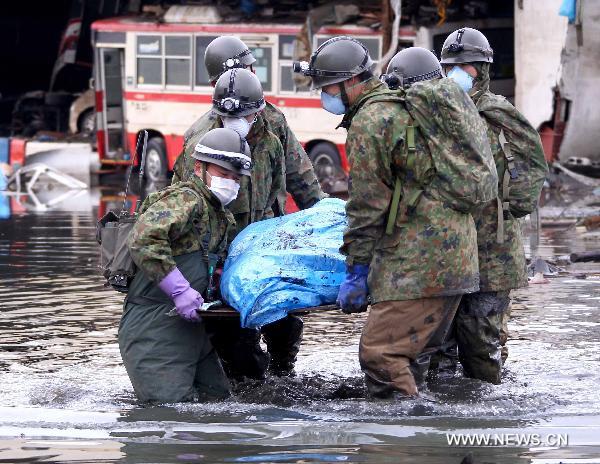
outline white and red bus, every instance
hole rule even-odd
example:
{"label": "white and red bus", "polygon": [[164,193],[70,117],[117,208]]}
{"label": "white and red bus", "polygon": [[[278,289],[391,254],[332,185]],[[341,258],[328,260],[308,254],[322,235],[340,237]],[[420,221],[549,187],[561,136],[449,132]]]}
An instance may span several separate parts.
{"label": "white and red bus", "polygon": [[[212,92],[203,60],[206,46],[219,35],[236,35],[248,45],[257,61],[252,67],[262,83],[266,98],[284,112],[290,126],[309,154],[319,177],[336,169],[347,171],[347,161],[344,150],[345,130],[334,130],[341,118],[322,110],[319,95],[296,87],[292,75],[294,42],[302,24],[208,23],[192,22],[187,18],[167,13],[162,20],[127,17],[100,20],[92,23],[92,38],[94,46],[97,144],[102,165],[130,164],[137,136],[141,130],[148,130],[150,137],[148,146],[146,172],[150,181],[162,178],[173,166],[182,149],[183,135],[193,122],[211,108]],[[335,35],[347,35],[357,38],[368,48],[374,60],[379,60],[382,54],[382,37],[380,32],[364,27],[345,25],[321,28],[313,35],[313,48]],[[428,29],[401,28],[399,49],[414,44],[430,48],[458,25],[446,24],[444,28]],[[167,21],[168,16],[176,16],[177,22]],[[510,29],[512,36],[512,24],[504,26]]]}
{"label": "white and red bus", "polygon": [[[96,21],[92,26],[95,55],[95,79],[98,150],[102,164],[129,164],[137,135],[142,129],[150,132],[146,172],[150,179],[159,178],[171,169],[182,148],[183,134],[195,120],[211,108],[212,92],[203,60],[206,47],[213,39],[221,35],[236,35],[249,46],[257,61],[252,67],[262,83],[267,100],[277,105],[285,114],[291,127],[316,165],[332,163],[343,170],[348,169],[344,150],[345,130],[334,130],[341,119],[322,110],[319,95],[295,87],[292,77],[293,45],[301,24],[215,24],[158,22],[140,18],[125,17]],[[375,60],[381,56],[382,39],[379,33],[368,28],[344,26],[323,28],[314,35],[314,44],[318,45],[330,37],[343,34],[355,37],[367,45]]]}

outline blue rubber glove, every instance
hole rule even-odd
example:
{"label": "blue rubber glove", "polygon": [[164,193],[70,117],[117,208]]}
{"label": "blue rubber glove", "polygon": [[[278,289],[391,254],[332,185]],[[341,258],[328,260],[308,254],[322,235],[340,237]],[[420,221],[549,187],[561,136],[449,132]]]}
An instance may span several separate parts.
{"label": "blue rubber glove", "polygon": [[177,267],[159,283],[159,287],[172,299],[176,307],[177,314],[184,319],[191,322],[195,322],[201,320],[197,312],[201,308],[204,301],[201,295],[194,289],[193,289]]}
{"label": "blue rubber glove", "polygon": [[340,287],[337,299],[337,303],[345,314],[356,313],[367,311],[368,301],[368,291],[367,280],[369,269],[369,265],[354,265],[352,266],[347,266],[346,274],[346,278]]}

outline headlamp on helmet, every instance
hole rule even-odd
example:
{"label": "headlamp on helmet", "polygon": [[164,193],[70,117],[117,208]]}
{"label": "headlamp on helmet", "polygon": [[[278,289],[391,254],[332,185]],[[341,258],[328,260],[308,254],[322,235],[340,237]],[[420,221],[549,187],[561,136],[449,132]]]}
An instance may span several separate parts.
{"label": "headlamp on helmet", "polygon": [[223,71],[226,71],[230,69],[239,68],[246,68],[246,65],[243,63],[242,58],[248,55],[251,55],[251,52],[248,48],[237,55],[227,59],[223,63]]}
{"label": "headlamp on helmet", "polygon": [[233,111],[239,108],[240,104],[239,100],[236,99],[231,97],[226,97],[219,102],[220,107],[225,110],[228,111]]}
{"label": "headlamp on helmet", "polygon": [[229,77],[229,84],[222,99],[213,99],[213,104],[217,109],[226,113],[235,113],[242,110],[251,110],[255,109],[258,110],[262,108],[265,102],[264,97],[254,102],[243,102],[238,96],[235,89],[235,83],[236,75],[238,71],[234,68]]}
{"label": "headlamp on helmet", "polygon": [[309,61],[295,61],[292,66],[293,71],[312,78],[312,88],[315,89],[340,82],[370,71],[374,63],[371,59],[367,48],[360,42],[353,38],[345,36],[338,36],[323,42],[312,54]]}
{"label": "headlamp on helmet", "polygon": [[450,64],[476,62],[493,62],[493,51],[486,37],[479,31],[475,29],[465,27],[457,30],[450,34],[444,43],[441,53],[441,63],[445,65]]}
{"label": "headlamp on helmet", "polygon": [[293,72],[296,73],[301,73],[306,76],[310,76],[310,64],[306,61],[294,61],[292,67]]}
{"label": "headlamp on helmet", "polygon": [[399,76],[395,74],[392,73],[388,74],[381,74],[380,81],[386,84],[390,90],[395,90],[404,87],[404,81],[403,76]]}

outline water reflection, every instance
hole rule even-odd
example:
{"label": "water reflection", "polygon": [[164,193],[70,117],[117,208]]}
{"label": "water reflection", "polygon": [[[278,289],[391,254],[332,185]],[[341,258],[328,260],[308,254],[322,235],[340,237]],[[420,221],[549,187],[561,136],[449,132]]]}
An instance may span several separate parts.
{"label": "water reflection", "polygon": [[[124,459],[128,462],[379,462],[460,463],[469,449],[446,446],[446,432],[493,432],[570,433],[570,447],[558,450],[523,447],[475,448],[475,462],[541,462],[561,458],[592,459],[600,454],[600,338],[600,267],[590,262],[569,267],[571,273],[552,279],[550,283],[516,291],[509,345],[510,353],[502,385],[495,386],[459,377],[428,387],[432,400],[373,402],[365,399],[365,392],[357,360],[358,340],[365,315],[320,314],[307,318],[306,331],[295,378],[237,385],[234,398],[224,403],[139,407],[119,356],[116,337],[123,296],[105,287],[98,271],[98,252],[95,240],[95,221],[110,209],[121,209],[123,201],[118,190],[95,189],[77,198],[65,197],[43,214],[27,207],[28,200],[0,196],[11,211],[0,222],[0,459],[37,458],[110,462]],[[538,254],[548,257],[598,248],[598,241],[583,239],[576,227],[543,230]],[[139,197],[132,191],[124,206],[131,210]],[[586,280],[573,277],[584,273]]]}

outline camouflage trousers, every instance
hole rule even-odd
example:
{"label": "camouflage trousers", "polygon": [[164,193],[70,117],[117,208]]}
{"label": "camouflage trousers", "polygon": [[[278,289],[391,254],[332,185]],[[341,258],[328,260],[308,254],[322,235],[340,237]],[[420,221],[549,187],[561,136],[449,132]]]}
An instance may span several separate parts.
{"label": "camouflage trousers", "polygon": [[394,396],[418,396],[418,387],[419,375],[415,376],[415,365],[421,360],[424,349],[428,346],[429,356],[437,351],[437,347],[432,344],[432,339],[444,340],[454,318],[461,296],[454,296],[401,301],[388,301],[375,304],[371,306],[361,337],[359,349],[359,362],[364,373],[369,394],[374,397],[383,398]]}
{"label": "camouflage trousers", "polygon": [[510,316],[510,302],[509,291],[502,292],[480,292],[464,295],[461,301],[453,323],[452,329],[436,355],[431,360],[430,370],[445,371],[451,374],[456,370],[457,360],[461,363],[465,376],[496,384],[501,382],[501,369],[508,355],[508,349],[506,345],[508,334],[507,324]]}

